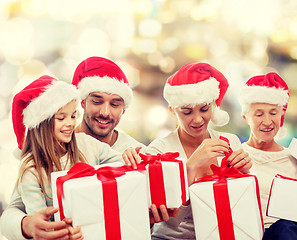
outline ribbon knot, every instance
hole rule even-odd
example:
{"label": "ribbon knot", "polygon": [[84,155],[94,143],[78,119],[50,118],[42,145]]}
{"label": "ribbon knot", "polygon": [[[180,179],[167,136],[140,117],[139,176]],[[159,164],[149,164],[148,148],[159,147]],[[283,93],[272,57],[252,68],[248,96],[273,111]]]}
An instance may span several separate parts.
{"label": "ribbon knot", "polygon": [[179,153],[177,152],[166,152],[168,153],[161,154],[159,153],[155,155],[149,154],[144,154],[140,153],[139,155],[144,162],[145,164],[152,163],[157,161],[161,162],[162,161],[171,161],[176,160],[177,157],[179,157]]}

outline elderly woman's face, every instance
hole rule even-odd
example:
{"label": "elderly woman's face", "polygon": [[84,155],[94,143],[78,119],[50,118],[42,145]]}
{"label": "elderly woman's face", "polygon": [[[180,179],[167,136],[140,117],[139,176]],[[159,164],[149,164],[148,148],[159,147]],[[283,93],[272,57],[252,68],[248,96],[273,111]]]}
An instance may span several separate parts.
{"label": "elderly woman's face", "polygon": [[279,129],[281,120],[282,111],[281,106],[264,103],[252,103],[250,106],[247,114],[244,118],[249,126],[250,126],[251,132],[256,139],[260,141],[264,141],[265,142],[273,140]]}

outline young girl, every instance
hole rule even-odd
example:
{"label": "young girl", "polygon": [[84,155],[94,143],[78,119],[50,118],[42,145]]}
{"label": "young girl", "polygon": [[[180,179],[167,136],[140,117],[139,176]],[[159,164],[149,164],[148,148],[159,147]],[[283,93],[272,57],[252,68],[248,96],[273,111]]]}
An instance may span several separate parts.
{"label": "young girl", "polygon": [[[118,161],[123,161],[122,155],[111,149],[108,145],[97,140],[83,133],[74,134],[74,130],[76,121],[78,98],[77,88],[71,85],[48,76],[43,76],[30,84],[17,94],[13,98],[12,113],[13,127],[17,138],[18,146],[22,151],[21,155],[22,161],[17,186],[25,206],[27,214],[32,215],[49,206],[52,206],[52,197],[50,177],[51,172],[69,169],[73,165],[78,162],[86,162],[92,165]],[[82,239],[81,233],[79,228],[74,229],[69,227],[72,239]],[[130,166],[129,159],[126,163]],[[67,223],[69,223],[69,219],[66,219]]]}
{"label": "young girl", "polygon": [[[233,134],[214,131],[208,127],[210,121],[219,126],[225,125],[228,121],[229,117],[227,113],[219,109],[220,104],[228,87],[227,79],[218,70],[206,63],[191,63],[185,65],[168,79],[164,89],[164,97],[169,104],[169,110],[177,117],[177,129],[164,138],[154,140],[148,147],[148,152],[152,153],[179,152],[181,157],[187,160],[188,181],[190,185],[196,178],[212,174],[210,167],[211,164],[220,165],[216,157],[224,157],[224,152],[228,152],[230,147],[235,151],[228,157],[229,166],[234,166],[243,172],[247,171],[251,166],[250,159],[247,154],[241,148],[241,144],[237,136]],[[195,235],[191,208],[189,202],[180,207],[178,216],[167,221],[155,224],[152,235],[152,239],[196,239]],[[226,142],[218,138],[222,135],[230,140],[230,146]]]}

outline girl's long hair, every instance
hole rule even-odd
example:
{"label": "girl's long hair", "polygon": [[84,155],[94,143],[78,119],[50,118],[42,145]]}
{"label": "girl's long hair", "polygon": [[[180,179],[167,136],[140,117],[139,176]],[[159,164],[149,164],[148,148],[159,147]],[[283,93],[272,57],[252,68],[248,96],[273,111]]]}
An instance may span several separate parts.
{"label": "girl's long hair", "polygon": [[[28,129],[25,141],[24,142],[22,151],[21,155],[22,159],[25,159],[21,167],[18,179],[18,184],[21,182],[25,172],[31,168],[35,168],[38,176],[36,176],[39,180],[43,192],[45,193],[45,186],[46,180],[50,182],[51,176],[51,172],[64,170],[62,168],[60,160],[65,153],[71,166],[78,162],[87,162],[84,156],[78,148],[74,132],[72,135],[71,141],[68,143],[60,144],[54,137],[54,122],[55,120],[54,115],[51,119],[43,121],[38,127],[32,129]],[[43,170],[44,170],[48,179],[43,179]]]}

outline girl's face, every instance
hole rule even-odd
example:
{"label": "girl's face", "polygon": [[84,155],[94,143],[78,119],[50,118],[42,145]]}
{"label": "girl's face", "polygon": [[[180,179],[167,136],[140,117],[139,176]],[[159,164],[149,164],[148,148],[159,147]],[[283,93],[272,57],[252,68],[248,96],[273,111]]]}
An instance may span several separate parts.
{"label": "girl's face", "polygon": [[72,137],[76,123],[76,113],[77,115],[76,108],[76,102],[77,101],[73,100],[63,107],[59,109],[59,111],[55,114],[54,119],[54,136],[57,141],[61,143],[69,143]]}
{"label": "girl's face", "polygon": [[208,104],[199,104],[194,106],[183,106],[178,108],[172,109],[171,107],[171,111],[173,111],[177,118],[179,127],[180,127],[182,131],[186,132],[189,135],[193,137],[203,137],[207,129],[207,127],[212,115],[212,104],[210,103]]}
{"label": "girl's face", "polygon": [[249,108],[247,115],[244,118],[250,127],[251,131],[251,138],[255,139],[259,142],[268,142],[273,140],[279,129],[281,120],[282,111],[280,106],[264,103],[252,103]]}

